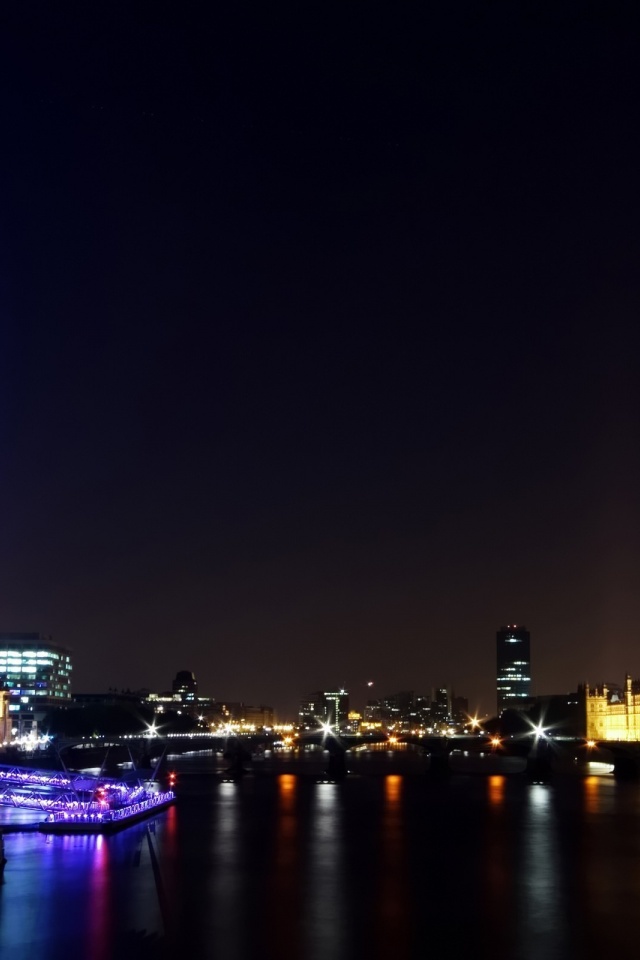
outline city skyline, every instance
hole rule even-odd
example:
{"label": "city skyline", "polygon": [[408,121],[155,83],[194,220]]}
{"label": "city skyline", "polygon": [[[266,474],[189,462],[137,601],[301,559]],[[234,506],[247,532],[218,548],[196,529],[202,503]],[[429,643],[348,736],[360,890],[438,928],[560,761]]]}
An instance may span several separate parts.
{"label": "city skyline", "polygon": [[[431,694],[435,699],[439,687],[447,688],[449,697],[462,695],[469,703],[469,715],[486,717],[496,715],[496,683],[498,696],[497,715],[511,705],[518,709],[528,706],[531,697],[572,692],[586,681],[582,678],[576,678],[562,691],[557,683],[544,690],[532,681],[531,667],[530,634],[525,626],[514,624],[507,627],[501,627],[494,636],[497,640],[497,678],[494,682],[494,693],[487,706],[479,697],[471,695],[452,678],[439,676],[437,680],[421,679],[417,682],[415,676],[409,683],[405,675],[393,686],[384,671],[376,681],[357,678],[354,683],[335,684],[335,674],[325,688],[334,687],[352,696],[354,708],[361,710],[374,698],[387,697],[408,690]],[[298,711],[300,692],[290,688],[285,698],[280,701],[271,698],[267,689],[255,687],[250,697],[236,677],[232,695],[228,696],[225,690],[213,690],[198,681],[196,670],[174,668],[174,676],[155,685],[145,681],[135,684],[122,680],[90,690],[76,684],[71,689],[73,694],[103,694],[110,690],[125,692],[150,691],[160,694],[192,689],[192,694],[187,699],[194,700],[195,692],[221,702],[269,703],[280,716],[294,716]],[[50,635],[33,632],[0,632],[0,644],[7,651],[14,641],[21,647],[36,649],[38,643],[46,647],[70,652],[64,645],[59,646]],[[512,671],[520,672],[526,662],[527,671],[516,678],[515,693],[501,693],[504,684],[513,680]],[[509,645],[512,636],[525,641],[524,653],[518,647],[518,659],[514,660]],[[598,678],[595,682],[612,685],[610,673],[609,680]],[[319,686],[317,678],[309,685],[315,689]],[[4,663],[7,656],[0,651]],[[494,638],[494,669],[496,643]],[[74,662],[74,676],[78,672]],[[438,676],[435,668],[431,674]],[[590,677],[586,682],[594,683]]]}
{"label": "city skyline", "polygon": [[525,622],[535,638],[535,689],[546,693],[636,672],[636,586],[640,577],[640,291],[637,267],[639,132],[632,122],[638,54],[625,24],[608,10],[577,20],[570,5],[531,9],[465,4],[413,12],[341,10],[339,24],[325,8],[306,9],[279,24],[258,4],[249,17],[227,6],[195,26],[155,7],[151,17],[85,4],[70,24],[48,3],[6,11],[0,60],[5,145],[0,161],[5,200],[0,238],[0,490],[0,623],[4,629],[44,630],[74,651],[78,689],[119,685],[160,687],[181,661],[210,689],[254,700],[266,689],[275,703],[295,707],[294,692],[339,682],[353,688],[386,675],[393,690],[415,675],[429,685],[449,679],[487,713],[495,705],[494,632],[500,622]]}

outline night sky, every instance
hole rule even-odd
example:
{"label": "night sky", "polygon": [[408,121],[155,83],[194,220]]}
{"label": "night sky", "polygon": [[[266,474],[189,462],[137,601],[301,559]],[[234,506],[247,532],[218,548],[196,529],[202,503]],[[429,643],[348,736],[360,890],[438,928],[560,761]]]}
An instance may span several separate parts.
{"label": "night sky", "polygon": [[177,669],[194,670],[203,694],[292,710],[307,691],[343,683],[361,706],[371,679],[378,694],[448,683],[484,711],[495,710],[495,630],[503,623],[524,623],[531,630],[534,693],[563,692],[578,684],[639,675],[640,477],[640,43],[630,3],[510,3],[374,4],[7,3],[3,6],[0,48],[0,630],[41,630],[74,650],[74,691],[95,693],[108,687],[168,689]]}

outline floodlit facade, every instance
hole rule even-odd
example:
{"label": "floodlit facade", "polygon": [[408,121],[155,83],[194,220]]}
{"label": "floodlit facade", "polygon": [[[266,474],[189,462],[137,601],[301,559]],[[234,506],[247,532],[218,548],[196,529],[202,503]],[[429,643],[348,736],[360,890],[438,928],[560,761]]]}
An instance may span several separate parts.
{"label": "floodlit facade", "polygon": [[640,680],[633,680],[628,674],[625,679],[624,689],[620,691],[610,689],[604,684],[598,687],[585,686],[586,720],[586,735],[588,739],[595,740],[640,741]]}
{"label": "floodlit facade", "polygon": [[7,691],[0,689],[0,743],[5,743],[11,738],[11,726],[9,712],[8,708],[9,704],[9,696]]}
{"label": "floodlit facade", "polygon": [[52,638],[38,633],[0,633],[0,689],[5,690],[8,696],[8,712],[12,732],[21,737],[37,733],[38,723],[50,708],[67,705],[71,700],[71,680],[72,664],[70,651],[52,642]]}
{"label": "floodlit facade", "polygon": [[501,627],[496,634],[497,692],[498,715],[506,709],[525,709],[530,705],[531,695],[530,635],[525,626],[516,624]]}

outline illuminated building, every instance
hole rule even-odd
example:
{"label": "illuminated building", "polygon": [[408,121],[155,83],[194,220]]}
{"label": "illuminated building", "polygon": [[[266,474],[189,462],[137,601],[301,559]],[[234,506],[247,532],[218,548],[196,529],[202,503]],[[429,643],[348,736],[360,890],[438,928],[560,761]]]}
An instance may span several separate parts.
{"label": "illuminated building", "polygon": [[347,728],[349,709],[349,696],[346,690],[340,689],[336,691],[318,691],[310,694],[301,701],[298,716],[299,724],[302,729],[311,730],[317,729],[321,724],[328,724],[334,729],[339,731]]}
{"label": "illuminated building", "polygon": [[237,722],[244,726],[249,726],[257,728],[265,727],[272,727],[274,724],[274,708],[263,704],[256,706],[249,705],[242,703],[227,703],[226,707],[232,722]]}
{"label": "illuminated building", "polygon": [[11,725],[9,712],[8,708],[9,704],[9,696],[8,691],[0,689],[0,743],[8,741],[11,736]]}
{"label": "illuminated building", "polygon": [[348,732],[354,734],[359,734],[362,723],[363,718],[361,713],[351,710],[348,715]]}
{"label": "illuminated building", "polygon": [[496,635],[497,647],[497,698],[498,714],[507,709],[525,709],[530,705],[531,692],[530,635],[525,626],[515,624],[500,628]]}
{"label": "illuminated building", "polygon": [[71,700],[71,655],[69,650],[53,643],[51,638],[37,633],[0,633],[0,689],[7,690],[9,702],[8,709],[12,730],[17,730],[19,737],[37,733],[37,725],[47,711],[53,708],[69,704]]}
{"label": "illuminated building", "polygon": [[625,678],[625,684],[622,690],[613,689],[604,684],[598,687],[585,686],[586,720],[586,735],[588,739],[595,740],[640,741],[640,680],[632,680],[628,674]]}
{"label": "illuminated building", "polygon": [[349,696],[346,690],[341,688],[339,691],[326,691],[323,693],[324,709],[324,722],[330,725],[337,731],[343,730],[346,726],[348,721],[349,705]]}

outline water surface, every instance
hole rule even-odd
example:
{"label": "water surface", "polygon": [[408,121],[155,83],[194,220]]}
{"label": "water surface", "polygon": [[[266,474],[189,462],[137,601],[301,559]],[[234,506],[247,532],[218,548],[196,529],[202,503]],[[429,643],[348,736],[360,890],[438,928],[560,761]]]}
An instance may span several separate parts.
{"label": "water surface", "polygon": [[640,912],[640,785],[618,783],[608,776],[558,777],[551,786],[528,786],[520,776],[455,776],[432,784],[415,765],[378,757],[375,764],[359,761],[356,773],[341,784],[318,783],[304,766],[273,767],[235,784],[219,782],[214,759],[197,757],[179,760],[179,803],[153,820],[108,837],[53,837],[30,832],[6,836],[7,867],[0,891],[0,956],[14,960],[176,956],[176,950],[193,958],[307,960],[391,957],[398,960],[436,955],[550,960],[568,957],[595,958],[635,949],[635,925]]}

